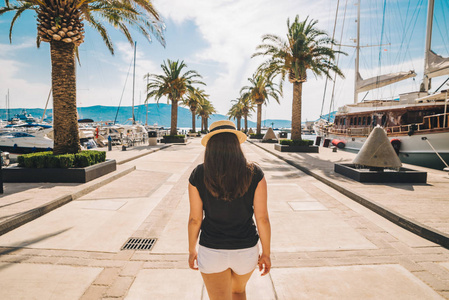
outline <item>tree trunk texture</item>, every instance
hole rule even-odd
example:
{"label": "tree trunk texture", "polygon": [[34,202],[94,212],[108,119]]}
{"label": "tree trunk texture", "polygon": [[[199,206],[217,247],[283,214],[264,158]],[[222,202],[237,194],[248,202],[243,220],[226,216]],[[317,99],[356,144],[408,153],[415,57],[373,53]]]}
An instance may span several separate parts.
{"label": "tree trunk texture", "polygon": [[205,130],[208,131],[208,118],[205,118]]}
{"label": "tree trunk texture", "polygon": [[51,52],[52,74],[53,108],[54,147],[52,152],[56,155],[70,153],[78,153],[80,150],[80,144],[78,126],[78,121],[76,102],[76,86],[75,45],[72,43],[67,43],[53,40],[50,44]]}
{"label": "tree trunk texture", "polygon": [[239,130],[240,132],[241,126],[241,118],[239,118],[241,117],[237,118],[237,130]]}
{"label": "tree trunk texture", "polygon": [[291,139],[293,140],[298,140],[302,139],[301,134],[301,117],[302,95],[302,82],[294,82],[293,85],[293,90],[292,113],[292,120]]}
{"label": "tree trunk texture", "polygon": [[177,115],[178,101],[179,100],[175,99],[173,100],[172,100],[171,119],[171,124],[170,135],[177,135]]}
{"label": "tree trunk texture", "polygon": [[257,104],[257,125],[256,134],[261,134],[261,127],[262,111],[262,104]]}
{"label": "tree trunk texture", "polygon": [[196,117],[195,111],[191,110],[192,116],[192,133],[195,133],[196,131],[195,117]]}
{"label": "tree trunk texture", "polygon": [[245,131],[246,134],[248,131],[248,117],[246,113],[244,116]]}

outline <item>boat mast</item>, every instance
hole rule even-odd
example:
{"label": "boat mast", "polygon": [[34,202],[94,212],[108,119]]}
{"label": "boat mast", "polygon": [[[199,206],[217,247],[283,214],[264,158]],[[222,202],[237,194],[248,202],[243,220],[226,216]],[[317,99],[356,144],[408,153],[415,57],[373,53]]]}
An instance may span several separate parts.
{"label": "boat mast", "polygon": [[359,74],[359,62],[360,42],[360,0],[358,0],[357,5],[357,29],[356,48],[356,54],[355,69],[354,88],[354,103],[355,105],[358,101],[357,82]]}
{"label": "boat mast", "polygon": [[137,42],[135,42],[134,49],[134,58],[133,75],[133,84],[132,101],[132,124],[134,125],[136,124],[135,120],[134,107],[134,99],[135,81],[135,71],[136,53],[136,46]]}
{"label": "boat mast", "polygon": [[421,91],[426,92],[429,90],[430,82],[430,78],[427,77],[425,73],[426,70],[428,65],[429,52],[431,51],[431,44],[432,32],[433,20],[434,4],[434,0],[429,0],[428,3],[427,25],[426,35],[425,56],[424,70],[423,79],[423,85],[421,89]]}

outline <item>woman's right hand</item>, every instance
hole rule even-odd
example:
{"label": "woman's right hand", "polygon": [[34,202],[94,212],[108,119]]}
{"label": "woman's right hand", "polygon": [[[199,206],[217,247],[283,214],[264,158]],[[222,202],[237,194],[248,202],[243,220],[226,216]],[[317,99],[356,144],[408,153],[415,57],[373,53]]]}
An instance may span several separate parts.
{"label": "woman's right hand", "polygon": [[263,271],[261,275],[262,276],[263,276],[269,273],[271,268],[271,262],[270,255],[265,255],[263,252],[260,256],[258,261],[259,271]]}
{"label": "woman's right hand", "polygon": [[[189,267],[194,270],[198,270],[197,263],[197,253],[196,251],[194,252],[190,252],[189,255],[188,264],[189,262]],[[196,260],[196,264],[195,262]]]}

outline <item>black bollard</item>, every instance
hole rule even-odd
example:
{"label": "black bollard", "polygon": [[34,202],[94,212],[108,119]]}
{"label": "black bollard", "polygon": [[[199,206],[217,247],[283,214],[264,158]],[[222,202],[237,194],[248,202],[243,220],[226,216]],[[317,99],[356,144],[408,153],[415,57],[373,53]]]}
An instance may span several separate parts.
{"label": "black bollard", "polygon": [[108,151],[111,151],[112,149],[112,140],[111,136],[108,136]]}
{"label": "black bollard", "polygon": [[0,151],[0,194],[3,194],[4,191],[3,186],[3,170],[2,172],[3,158],[2,151]]}

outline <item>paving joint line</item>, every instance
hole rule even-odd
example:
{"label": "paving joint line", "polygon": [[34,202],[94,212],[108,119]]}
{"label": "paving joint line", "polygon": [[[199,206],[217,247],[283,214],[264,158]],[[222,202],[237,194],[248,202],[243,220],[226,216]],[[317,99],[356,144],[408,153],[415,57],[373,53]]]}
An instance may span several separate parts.
{"label": "paving joint line", "polygon": [[449,249],[449,235],[428,226],[417,221],[402,215],[370,200],[337,184],[332,181],[301,165],[290,159],[284,157],[249,140],[248,142],[284,161],[310,176],[311,176],[322,182],[346,196],[371,210],[381,216],[401,227],[430,241]]}

